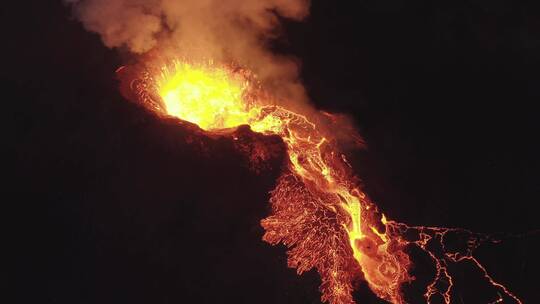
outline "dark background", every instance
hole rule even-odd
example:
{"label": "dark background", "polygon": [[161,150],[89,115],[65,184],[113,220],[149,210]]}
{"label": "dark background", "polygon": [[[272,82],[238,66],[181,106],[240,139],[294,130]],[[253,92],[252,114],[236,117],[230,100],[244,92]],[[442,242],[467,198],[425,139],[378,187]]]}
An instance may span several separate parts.
{"label": "dark background", "polygon": [[[114,71],[122,62],[117,52],[104,48],[96,35],[86,32],[59,1],[29,1],[2,6],[0,17],[3,23],[1,81],[3,88],[3,147],[9,156],[5,158],[4,232],[3,249],[7,251],[7,288],[15,297],[13,303],[319,303],[318,276],[312,272],[299,276],[286,267],[284,247],[272,247],[262,242],[259,220],[268,214],[267,194],[279,173],[278,160],[259,176],[250,171],[243,157],[225,141],[206,141],[204,149],[183,143],[190,132],[174,123],[161,121],[120,97]],[[303,62],[302,77],[316,108],[352,114],[369,147],[352,158],[370,196],[390,218],[416,225],[463,227],[481,232],[514,234],[498,246],[489,246],[478,253],[492,274],[528,303],[537,303],[538,236],[527,232],[539,229],[537,207],[540,188],[537,172],[540,168],[538,134],[540,127],[536,105],[540,97],[540,7],[519,1],[376,1],[313,1],[311,16],[303,23],[286,23],[284,36],[274,48],[298,56]],[[474,285],[463,285],[456,293],[456,303],[483,303],[492,297],[473,301]],[[378,303],[362,285],[356,295],[359,303]]]}

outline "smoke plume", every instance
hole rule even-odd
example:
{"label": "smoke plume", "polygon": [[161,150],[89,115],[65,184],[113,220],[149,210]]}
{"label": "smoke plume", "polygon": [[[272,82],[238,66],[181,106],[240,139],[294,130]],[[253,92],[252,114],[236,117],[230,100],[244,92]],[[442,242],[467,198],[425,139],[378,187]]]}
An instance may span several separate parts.
{"label": "smoke plume", "polygon": [[304,99],[304,90],[298,79],[298,65],[293,59],[273,54],[267,49],[267,42],[279,35],[279,16],[295,20],[301,20],[307,16],[309,11],[309,0],[63,0],[73,7],[75,17],[81,21],[86,29],[99,34],[104,44],[111,48],[126,48],[134,54],[145,54],[154,50],[164,57],[184,57],[193,60],[210,60],[236,63],[251,69],[270,87],[279,88],[279,92],[289,98]]}

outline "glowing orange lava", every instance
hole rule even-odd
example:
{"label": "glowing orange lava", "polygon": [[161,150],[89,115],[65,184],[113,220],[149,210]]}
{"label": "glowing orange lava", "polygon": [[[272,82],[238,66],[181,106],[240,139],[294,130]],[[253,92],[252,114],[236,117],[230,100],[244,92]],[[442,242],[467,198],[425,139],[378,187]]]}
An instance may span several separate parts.
{"label": "glowing orange lava", "polygon": [[[494,301],[500,302],[507,298],[522,303],[507,288],[493,280],[482,265],[471,254],[479,243],[471,243],[470,250],[464,253],[450,251],[440,255],[430,251],[427,243],[438,242],[444,246],[444,235],[452,229],[427,227],[412,227],[386,219],[361,189],[344,155],[340,153],[335,138],[324,132],[306,116],[272,104],[252,88],[252,82],[242,73],[222,66],[198,65],[182,62],[176,62],[149,76],[150,86],[162,100],[147,102],[151,109],[194,123],[208,132],[245,125],[249,125],[256,132],[279,135],[287,146],[288,159],[287,168],[279,179],[276,187],[271,193],[272,214],[260,222],[266,231],[262,239],[271,244],[282,243],[288,247],[288,266],[295,268],[299,274],[315,268],[323,279],[320,288],[323,302],[338,304],[354,303],[352,296],[354,280],[364,279],[375,294],[379,297],[393,303],[406,303],[400,288],[402,284],[414,279],[408,274],[411,262],[406,251],[407,246],[416,246],[428,253],[436,265],[436,276],[426,289],[425,296],[426,302],[430,303],[434,295],[439,294],[447,304],[451,302],[452,277],[447,269],[446,264],[467,261],[474,263],[485,275],[499,295]],[[412,230],[418,235],[417,239],[409,240],[402,235]],[[438,283],[443,280],[448,282],[442,290]]]}

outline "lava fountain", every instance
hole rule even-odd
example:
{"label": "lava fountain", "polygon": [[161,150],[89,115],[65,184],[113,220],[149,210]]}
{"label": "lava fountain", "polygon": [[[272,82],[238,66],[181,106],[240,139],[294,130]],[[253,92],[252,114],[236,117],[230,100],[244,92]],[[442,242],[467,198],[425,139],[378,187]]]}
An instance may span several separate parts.
{"label": "lava fountain", "polygon": [[[284,244],[288,249],[288,266],[296,269],[298,274],[315,268],[321,277],[321,301],[333,304],[355,304],[352,295],[355,281],[364,280],[378,297],[393,303],[407,303],[402,291],[402,284],[415,280],[409,272],[412,263],[407,248],[415,246],[426,253],[435,265],[436,273],[425,289],[424,297],[427,303],[452,303],[453,277],[447,266],[451,263],[471,263],[481,271],[494,292],[493,303],[507,301],[522,303],[509,289],[494,280],[473,255],[474,250],[484,242],[496,241],[486,236],[461,229],[429,227],[412,227],[387,219],[362,190],[354,173],[330,128],[319,125],[317,117],[285,108],[258,82],[256,76],[244,69],[207,62],[203,64],[177,60],[152,69],[146,68],[128,77],[129,89],[135,100],[160,115],[173,116],[196,125],[209,134],[226,136],[238,126],[248,125],[252,131],[281,137],[286,146],[288,157],[282,173],[270,198],[272,213],[260,222],[265,231],[263,240],[273,245]],[[445,249],[445,236],[452,232],[466,233],[468,240],[466,248],[458,251]],[[330,114],[323,115],[338,119]]]}

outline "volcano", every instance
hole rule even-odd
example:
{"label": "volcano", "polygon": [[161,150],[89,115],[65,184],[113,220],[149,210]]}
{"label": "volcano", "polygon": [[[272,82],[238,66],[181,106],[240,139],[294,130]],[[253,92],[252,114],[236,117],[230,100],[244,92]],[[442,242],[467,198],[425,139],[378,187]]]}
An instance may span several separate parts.
{"label": "volcano", "polygon": [[[454,274],[450,270],[454,265],[467,263],[478,271],[496,296],[494,302],[512,301],[521,304],[521,300],[505,286],[495,280],[475,256],[475,251],[485,243],[498,243],[500,240],[464,229],[421,226],[412,226],[387,219],[361,189],[359,180],[352,171],[346,155],[340,152],[338,138],[331,133],[345,125],[339,123],[339,117],[328,113],[305,115],[287,109],[265,92],[248,71],[210,64],[203,65],[174,61],[159,68],[118,68],[124,95],[159,115],[176,117],[192,123],[209,137],[224,137],[234,142],[239,141],[236,130],[253,131],[262,135],[278,136],[285,146],[287,157],[275,189],[271,191],[272,214],[260,222],[266,231],[262,239],[273,245],[282,243],[288,247],[288,266],[297,269],[298,275],[315,268],[321,277],[321,301],[333,304],[352,304],[353,283],[361,278],[379,298],[398,304],[407,302],[401,288],[415,279],[409,272],[412,264],[408,249],[414,246],[430,258],[435,269],[435,274],[426,287],[423,295],[426,302],[442,301],[446,304],[453,302]],[[237,147],[246,154],[255,169],[276,153],[270,153],[256,140],[250,145],[241,144]],[[462,235],[461,245],[450,247],[448,240],[452,235]]]}
{"label": "volcano", "polygon": [[[304,302],[357,303],[385,301],[396,303],[482,302],[529,303],[535,299],[527,284],[536,260],[527,256],[534,253],[534,223],[517,203],[491,204],[479,214],[464,205],[458,217],[435,215],[433,219],[410,216],[423,210],[406,195],[400,200],[384,199],[374,168],[385,170],[380,161],[364,162],[366,153],[375,161],[375,151],[343,148],[341,116],[326,112],[306,113],[288,108],[247,69],[213,63],[206,68],[219,70],[216,75],[205,71],[202,75],[236,77],[240,84],[225,95],[242,98],[241,109],[231,116],[223,115],[238,105],[234,103],[198,121],[184,115],[183,104],[175,110],[170,102],[187,100],[174,95],[182,76],[200,68],[195,64],[178,63],[158,65],[155,71],[137,70],[127,83],[120,84],[124,96],[118,96],[114,72],[120,64],[114,54],[102,49],[96,37],[92,38],[69,22],[70,37],[82,37],[80,54],[59,60],[63,45],[51,46],[36,58],[28,56],[27,62],[50,77],[36,77],[20,64],[5,78],[23,102],[10,104],[10,125],[17,130],[7,150],[15,152],[9,167],[11,192],[16,198],[10,224],[16,227],[11,248],[16,248],[14,288],[21,302],[181,302],[185,301],[216,302],[300,303]],[[509,193],[486,172],[482,177],[493,190],[485,192],[485,201],[524,201],[532,196],[525,183],[517,183]],[[435,181],[428,182],[420,173],[411,173],[424,191],[431,191]],[[378,147],[377,132],[363,130],[369,147]],[[468,229],[435,227],[438,222],[443,226],[472,228],[479,231],[513,231],[517,233],[475,233]],[[482,221],[504,222],[505,228],[482,228]],[[358,119],[359,123],[375,129],[373,121]],[[465,190],[455,189],[457,195],[467,202]],[[99,51],[87,59],[85,48]],[[444,158],[433,162],[441,169],[446,163]],[[371,110],[372,117],[389,117]],[[128,65],[118,71],[118,75],[132,68]],[[464,129],[478,131],[470,122]],[[431,162],[426,162],[421,172],[427,172]],[[212,90],[204,90],[194,95],[207,95]],[[527,164],[534,167],[534,160],[527,158]],[[419,156],[401,156],[405,161]],[[488,126],[497,129],[499,120]],[[466,143],[468,131],[461,131]],[[513,168],[506,176],[516,176]],[[28,286],[37,292],[26,293]],[[398,152],[407,155],[404,147]],[[351,132],[353,142],[358,138]]]}

